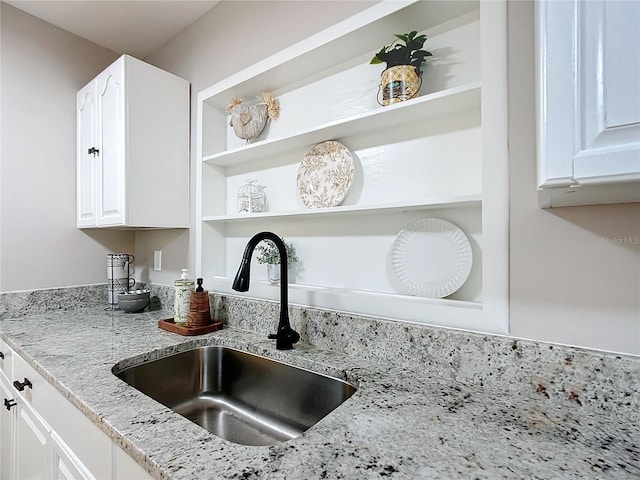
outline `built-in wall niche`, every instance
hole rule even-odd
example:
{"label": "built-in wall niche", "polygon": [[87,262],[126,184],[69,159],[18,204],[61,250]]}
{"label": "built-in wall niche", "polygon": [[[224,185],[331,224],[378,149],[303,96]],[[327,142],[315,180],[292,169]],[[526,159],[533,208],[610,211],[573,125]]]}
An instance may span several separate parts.
{"label": "built-in wall niche", "polygon": [[[299,304],[406,320],[503,333],[507,331],[507,219],[508,211],[506,145],[506,7],[504,2],[393,2],[382,2],[199,93],[198,110],[197,230],[196,261],[198,273],[213,290],[232,294],[231,283],[248,239],[258,231],[271,230],[294,242],[301,261],[291,269],[290,301]],[[405,292],[390,267],[390,251],[399,232],[412,221],[428,217],[444,218],[462,229],[471,243],[474,261],[465,285],[447,298],[420,298]],[[379,47],[392,41],[394,33],[414,30],[428,33],[427,49],[435,55],[426,68],[419,97],[384,108],[376,100],[382,67],[368,64]],[[348,148],[354,159],[355,177],[347,195],[340,206],[309,210],[299,198],[296,180],[300,163],[312,146],[327,140],[337,140]],[[280,100],[281,114],[277,121],[271,121],[259,137],[248,144],[234,136],[223,111],[233,96],[250,101],[262,90],[270,91]],[[255,179],[267,195],[268,211],[263,213],[237,213],[237,192],[248,179]],[[277,300],[280,290],[267,282],[265,267],[253,260],[250,296]]]}

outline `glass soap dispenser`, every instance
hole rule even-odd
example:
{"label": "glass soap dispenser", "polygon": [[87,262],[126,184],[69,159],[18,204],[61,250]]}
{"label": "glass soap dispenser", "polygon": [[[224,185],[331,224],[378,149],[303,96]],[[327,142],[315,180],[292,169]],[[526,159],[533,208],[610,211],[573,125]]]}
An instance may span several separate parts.
{"label": "glass soap dispenser", "polygon": [[187,325],[190,309],[190,304],[191,294],[194,289],[195,281],[188,278],[188,269],[182,269],[181,278],[174,282],[175,297],[174,298],[174,321],[176,324]]}

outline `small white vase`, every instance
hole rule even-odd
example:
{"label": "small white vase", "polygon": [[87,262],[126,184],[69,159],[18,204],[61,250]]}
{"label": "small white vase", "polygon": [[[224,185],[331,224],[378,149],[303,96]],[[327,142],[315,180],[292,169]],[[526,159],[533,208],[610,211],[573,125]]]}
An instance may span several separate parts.
{"label": "small white vase", "polygon": [[269,282],[273,284],[276,284],[280,282],[280,271],[281,265],[279,264],[267,264],[267,277]]}

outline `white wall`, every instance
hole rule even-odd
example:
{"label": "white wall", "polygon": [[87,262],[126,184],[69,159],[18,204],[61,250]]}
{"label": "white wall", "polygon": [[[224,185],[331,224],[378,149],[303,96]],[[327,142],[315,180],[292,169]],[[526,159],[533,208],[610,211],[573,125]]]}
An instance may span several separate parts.
{"label": "white wall", "polygon": [[510,303],[511,335],[621,352],[640,354],[640,203],[629,204],[571,207],[543,210],[537,207],[534,93],[534,15],[533,2],[512,0],[509,4],[510,122],[510,184],[511,192],[510,215]]}
{"label": "white wall", "polygon": [[115,53],[91,43],[1,2],[1,72],[0,189],[0,292],[106,282],[106,253],[117,251],[131,252],[134,248],[134,236],[132,232],[82,231],[76,228],[76,172],[75,148],[76,126],[75,112],[76,92],[117,57]]}
{"label": "white wall", "polygon": [[[510,65],[510,159],[511,200],[510,281],[511,333],[515,336],[640,355],[640,241],[640,204],[538,209],[535,188],[535,142],[533,64],[533,3],[515,0],[509,4]],[[104,254],[108,251],[133,250],[132,232],[92,233],[75,229],[75,91],[113,59],[116,55],[2,4],[2,127],[0,247],[0,291],[104,282]],[[195,93],[225,77],[369,5],[364,2],[222,2],[145,60],[191,80],[194,97],[192,107],[195,116]],[[193,240],[186,231],[144,231],[134,234],[139,278],[169,285],[184,266],[193,267]],[[153,250],[163,250],[163,272],[151,270]]]}

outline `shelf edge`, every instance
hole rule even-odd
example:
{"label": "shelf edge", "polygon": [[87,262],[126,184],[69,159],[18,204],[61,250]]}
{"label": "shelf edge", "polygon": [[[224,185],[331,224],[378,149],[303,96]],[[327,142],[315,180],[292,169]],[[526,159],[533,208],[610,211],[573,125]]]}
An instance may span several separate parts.
{"label": "shelf edge", "polygon": [[432,93],[410,100],[385,107],[380,107],[370,111],[325,123],[317,127],[308,129],[278,138],[266,139],[246,146],[242,146],[208,155],[202,157],[201,162],[224,167],[250,162],[255,160],[252,156],[252,152],[256,150],[265,150],[288,144],[294,144],[296,140],[301,141],[306,137],[311,137],[343,128],[360,123],[371,122],[376,118],[392,117],[415,110],[420,109],[437,102],[443,102],[465,95],[476,95],[476,102],[469,103],[469,107],[479,103],[480,82],[472,82],[467,84]]}
{"label": "shelf edge", "polygon": [[203,216],[201,221],[206,222],[223,222],[246,221],[273,218],[280,218],[310,216],[333,215],[353,215],[374,213],[378,213],[384,211],[391,212],[396,210],[405,211],[410,211],[426,209],[451,208],[458,208],[480,206],[482,205],[482,194],[473,194],[469,195],[436,199],[433,201],[422,203],[355,206],[342,206],[326,208],[294,211],[271,212],[224,215]]}

